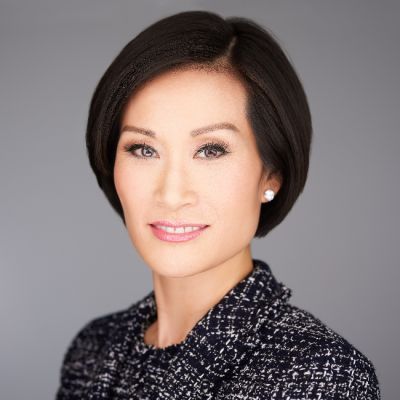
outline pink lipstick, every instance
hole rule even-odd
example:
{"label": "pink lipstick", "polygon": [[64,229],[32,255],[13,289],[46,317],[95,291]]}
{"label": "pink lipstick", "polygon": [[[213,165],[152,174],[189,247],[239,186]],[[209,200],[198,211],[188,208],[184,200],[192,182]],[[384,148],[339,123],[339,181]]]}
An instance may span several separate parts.
{"label": "pink lipstick", "polygon": [[[174,224],[168,221],[156,221],[152,223],[151,222],[150,226],[154,235],[159,239],[164,241],[173,242],[181,242],[190,240],[195,238],[199,236],[202,232],[208,228],[208,225],[191,223],[178,224]],[[184,227],[192,227],[197,229],[190,230],[190,228],[186,228],[186,233]]]}

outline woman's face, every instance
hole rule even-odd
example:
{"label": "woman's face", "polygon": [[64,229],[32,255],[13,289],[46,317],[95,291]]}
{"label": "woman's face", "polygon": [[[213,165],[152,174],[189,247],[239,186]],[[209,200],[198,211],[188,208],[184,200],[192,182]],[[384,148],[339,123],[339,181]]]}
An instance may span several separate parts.
{"label": "woman's face", "polygon": [[[277,192],[278,188],[276,180],[267,181],[263,171],[263,166],[257,151],[254,136],[245,115],[246,92],[240,81],[227,73],[186,70],[177,72],[167,72],[154,78],[132,96],[124,111],[121,121],[121,134],[118,142],[114,172],[115,185],[123,210],[127,229],[133,245],[146,263],[154,272],[166,276],[177,277],[190,276],[217,266],[248,250],[257,227],[264,190],[270,188]],[[165,220],[175,223],[204,224],[210,225],[194,239],[176,242],[162,240],[155,235],[150,224],[160,220]],[[214,124],[227,124],[215,130],[205,129]],[[151,130],[155,136],[140,134],[139,130]]]}

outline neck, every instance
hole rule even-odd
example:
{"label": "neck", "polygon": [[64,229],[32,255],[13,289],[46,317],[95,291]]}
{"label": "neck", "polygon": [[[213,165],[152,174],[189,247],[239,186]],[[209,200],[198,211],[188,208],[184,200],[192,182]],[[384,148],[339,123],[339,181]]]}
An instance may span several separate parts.
{"label": "neck", "polygon": [[153,272],[153,280],[157,311],[157,319],[148,329],[145,334],[145,342],[161,348],[174,344],[182,342],[200,319],[216,304],[222,299],[227,292],[252,271],[253,265],[250,246],[233,257],[219,264],[194,275],[182,277],[168,277]]}

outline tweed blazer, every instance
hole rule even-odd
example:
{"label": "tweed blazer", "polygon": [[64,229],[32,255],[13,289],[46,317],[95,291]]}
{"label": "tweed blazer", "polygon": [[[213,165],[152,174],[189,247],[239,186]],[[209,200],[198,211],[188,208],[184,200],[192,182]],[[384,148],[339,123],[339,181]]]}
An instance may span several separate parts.
{"label": "tweed blazer", "polygon": [[64,355],[56,400],[93,399],[217,399],[248,400],[252,399],[298,400],[302,399],[317,400],[377,400],[381,397],[377,374],[371,360],[353,345],[311,313],[289,303],[292,290],[275,278],[268,264],[261,260],[253,259],[253,270],[233,288],[196,323],[183,342],[160,349],[144,342],[144,333],[149,324],[156,319],[157,310],[153,291],[127,308],[92,319],[82,327],[71,341]]}

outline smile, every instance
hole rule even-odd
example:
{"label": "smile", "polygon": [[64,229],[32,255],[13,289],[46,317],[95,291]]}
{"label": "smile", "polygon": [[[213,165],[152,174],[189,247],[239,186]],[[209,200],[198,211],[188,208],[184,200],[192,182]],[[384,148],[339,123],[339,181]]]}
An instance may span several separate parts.
{"label": "smile", "polygon": [[176,227],[150,224],[153,234],[159,239],[165,241],[174,242],[178,242],[187,241],[195,238],[199,236],[202,232],[208,228],[208,225],[202,226],[180,226]]}
{"label": "smile", "polygon": [[167,232],[172,233],[183,233],[190,232],[201,229],[201,227],[195,226],[183,226],[177,227],[158,225],[154,225],[159,229],[161,229]]}

